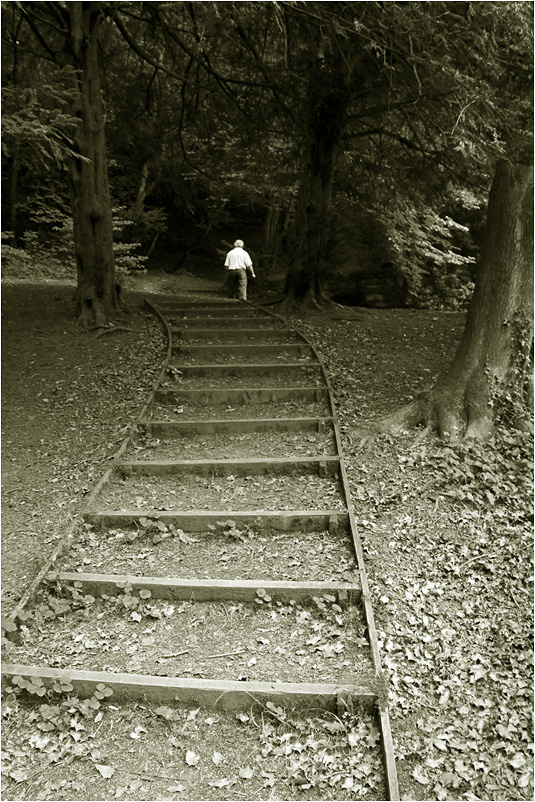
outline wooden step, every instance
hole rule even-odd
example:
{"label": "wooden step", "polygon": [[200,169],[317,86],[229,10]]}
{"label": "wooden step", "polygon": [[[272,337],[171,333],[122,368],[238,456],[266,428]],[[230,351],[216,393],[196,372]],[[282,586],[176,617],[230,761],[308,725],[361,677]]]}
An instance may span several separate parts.
{"label": "wooden step", "polygon": [[279,322],[278,318],[251,306],[242,306],[237,304],[232,306],[184,308],[178,308],[174,306],[167,309],[158,306],[159,311],[167,317],[187,321],[200,318],[205,319],[223,318],[234,319],[249,318],[268,319]]}
{"label": "wooden step", "polygon": [[309,345],[300,343],[278,344],[237,344],[215,345],[185,345],[181,343],[172,344],[172,353],[177,356],[195,357],[207,362],[212,357],[219,356],[223,357],[248,356],[254,361],[256,355],[267,355],[276,358],[280,356],[292,356],[297,358],[301,356],[310,356],[313,352]]}
{"label": "wooden step", "polygon": [[227,317],[223,316],[215,317],[184,318],[170,315],[168,321],[174,331],[177,327],[180,331],[191,329],[204,329],[212,327],[216,329],[224,328],[235,329],[278,329],[279,331],[283,328],[283,324],[275,318],[267,317],[256,317],[252,316],[244,317]]}
{"label": "wooden step", "polygon": [[157,421],[149,421],[139,424],[150,438],[170,439],[174,437],[212,434],[233,433],[268,432],[272,431],[285,432],[289,431],[310,432],[321,432],[333,426],[333,419],[329,417],[304,417],[302,418],[286,418],[244,419],[212,420],[214,419],[198,420]]}
{"label": "wooden step", "polygon": [[160,403],[173,404],[182,401],[187,401],[204,405],[228,403],[232,405],[250,402],[273,403],[288,401],[299,401],[305,403],[325,402],[329,400],[329,393],[327,387],[305,387],[255,388],[251,387],[243,389],[238,388],[198,389],[189,388],[169,389],[158,389],[155,393],[155,400]]}
{"label": "wooden step", "polygon": [[284,581],[264,580],[191,579],[74,572],[61,572],[48,574],[49,581],[58,580],[66,584],[80,583],[84,592],[96,596],[106,595],[113,596],[121,592],[126,584],[132,587],[131,593],[137,595],[142,590],[149,590],[153,599],[189,600],[217,602],[221,601],[254,602],[259,596],[258,591],[269,594],[274,600],[288,602],[292,600],[302,603],[327,594],[335,597],[339,606],[346,606],[358,603],[361,595],[360,585],[344,582]]}
{"label": "wooden step", "polygon": [[283,328],[263,328],[259,329],[235,328],[190,328],[192,329],[171,327],[171,332],[174,340],[180,339],[186,341],[194,339],[208,339],[226,342],[231,340],[238,339],[242,342],[248,340],[257,342],[260,340],[265,341],[298,342],[302,342],[303,338],[299,333],[289,329]]}
{"label": "wooden step", "polygon": [[184,531],[191,532],[204,532],[229,520],[234,521],[237,528],[244,527],[258,528],[262,531],[292,531],[296,530],[327,531],[333,535],[348,531],[349,517],[348,512],[336,510],[313,510],[267,511],[260,510],[242,511],[175,511],[171,510],[161,511],[152,510],[148,511],[140,509],[129,510],[97,509],[88,511],[83,515],[86,522],[103,528],[132,526],[144,517],[160,521],[165,524],[171,523]]}
{"label": "wooden step", "polygon": [[270,375],[278,376],[290,374],[299,374],[308,373],[310,377],[318,378],[322,376],[322,369],[320,363],[308,361],[309,362],[249,363],[221,364],[217,363],[209,364],[187,365],[173,362],[169,364],[169,369],[179,371],[185,378],[208,377],[214,378],[223,377],[253,377]]}
{"label": "wooden step", "polygon": [[296,458],[272,458],[264,459],[250,458],[238,459],[170,460],[127,460],[117,463],[117,472],[125,476],[132,475],[163,475],[167,474],[180,475],[216,476],[256,476],[268,474],[275,475],[317,475],[321,477],[339,476],[340,460],[336,457],[298,457]]}
{"label": "wooden step", "polygon": [[157,704],[179,702],[185,704],[201,705],[207,708],[237,711],[266,706],[267,701],[283,707],[317,708],[330,711],[339,715],[353,702],[357,702],[370,712],[374,711],[378,695],[371,683],[359,684],[258,682],[200,679],[94,671],[56,669],[7,663],[2,665],[2,676],[4,684],[18,676],[31,680],[40,680],[47,688],[59,683],[72,685],[74,693],[82,697],[92,696],[100,683],[113,691],[111,702],[139,700]]}
{"label": "wooden step", "polygon": [[180,311],[187,311],[191,310],[195,311],[200,309],[210,311],[216,309],[235,309],[244,307],[250,309],[256,308],[249,304],[245,305],[233,299],[222,299],[218,301],[190,301],[182,302],[167,300],[157,302],[157,307],[160,311],[169,313],[175,310]]}

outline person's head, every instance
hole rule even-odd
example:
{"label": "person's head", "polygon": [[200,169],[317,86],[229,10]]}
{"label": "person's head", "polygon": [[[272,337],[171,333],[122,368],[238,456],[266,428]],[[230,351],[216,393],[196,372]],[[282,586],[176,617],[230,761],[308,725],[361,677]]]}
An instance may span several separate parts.
{"label": "person's head", "polygon": [[244,247],[244,243],[243,241],[238,239],[234,243],[234,247],[238,247],[242,248]]}

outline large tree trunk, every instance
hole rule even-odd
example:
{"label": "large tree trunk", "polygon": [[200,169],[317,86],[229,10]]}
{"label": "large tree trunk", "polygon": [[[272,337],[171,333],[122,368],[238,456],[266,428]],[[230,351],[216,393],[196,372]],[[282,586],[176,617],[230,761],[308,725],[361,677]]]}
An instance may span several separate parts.
{"label": "large tree trunk", "polygon": [[394,423],[423,423],[437,430],[442,437],[454,440],[464,437],[484,438],[491,433],[497,414],[502,413],[512,426],[522,427],[533,418],[529,406],[532,401],[533,291],[533,214],[534,192],[533,164],[521,164],[503,160],[498,163],[489,199],[487,228],[473,297],[468,311],[465,329],[458,351],[449,369],[440,376],[428,397],[406,407],[390,420]]}
{"label": "large tree trunk", "polygon": [[12,247],[17,248],[19,243],[18,228],[18,191],[19,165],[18,146],[15,150],[12,161],[11,170],[11,178],[10,185],[11,195],[10,199],[11,209],[11,227],[12,239],[11,243]]}
{"label": "large tree trunk", "polygon": [[327,245],[332,188],[335,160],[343,129],[349,96],[346,86],[343,59],[335,45],[325,51],[324,42],[314,43],[316,53],[309,79],[309,105],[306,136],[304,144],[301,182],[296,201],[294,221],[288,237],[288,271],[285,286],[286,305],[315,305],[323,301],[322,286],[327,263]]}
{"label": "large tree trunk", "polygon": [[107,171],[103,108],[100,83],[98,34],[101,21],[101,4],[92,2],[72,2],[67,5],[71,30],[66,50],[71,64],[76,72],[74,112],[79,121],[73,141],[73,150],[80,156],[71,158],[69,165],[69,180],[74,228],[74,238],[77,273],[76,309],[78,317],[85,323],[105,325],[116,310],[118,303],[118,291],[116,283],[112,228],[112,213]]}

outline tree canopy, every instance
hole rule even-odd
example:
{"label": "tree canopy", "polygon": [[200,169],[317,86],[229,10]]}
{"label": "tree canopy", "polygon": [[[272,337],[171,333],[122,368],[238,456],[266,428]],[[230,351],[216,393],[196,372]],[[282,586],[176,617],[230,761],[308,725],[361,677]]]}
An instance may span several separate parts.
{"label": "tree canopy", "polygon": [[[217,264],[228,242],[243,231],[265,275],[283,275],[286,304],[322,303],[330,293],[332,273],[386,266],[404,291],[403,302],[425,304],[433,298],[467,300],[474,277],[488,192],[497,160],[531,146],[531,95],[532,14],[528,2],[370,2],[289,2],[266,3],[10,2],[2,4],[4,131],[5,226],[15,244],[38,225],[28,212],[28,197],[47,186],[51,203],[63,214],[70,199],[57,180],[60,163],[68,176],[78,264],[79,314],[111,316],[116,305],[112,213],[129,221],[129,237],[141,243],[141,253],[165,251],[177,264],[194,252]],[[104,300],[90,288],[101,271],[106,275]],[[91,240],[96,218],[103,227],[97,242]]]}

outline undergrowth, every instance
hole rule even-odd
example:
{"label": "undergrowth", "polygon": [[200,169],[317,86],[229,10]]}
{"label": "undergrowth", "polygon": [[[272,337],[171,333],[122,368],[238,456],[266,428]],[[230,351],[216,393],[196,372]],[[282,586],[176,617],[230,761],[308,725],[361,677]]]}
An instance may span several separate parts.
{"label": "undergrowth", "polygon": [[532,516],[533,460],[533,439],[524,433],[498,427],[491,439],[485,442],[469,441],[446,445],[438,444],[421,446],[404,459],[408,465],[420,466],[424,470],[428,480],[428,487],[458,503],[469,512],[476,511],[485,519],[502,525],[508,523],[512,525],[530,520]]}
{"label": "undergrowth", "polygon": [[83,699],[73,694],[74,688],[70,682],[60,679],[52,680],[50,687],[46,687],[42,679],[38,677],[25,677],[16,675],[4,689],[2,709],[2,719],[8,727],[11,719],[17,719],[24,707],[27,711],[27,722],[31,724],[33,732],[27,743],[17,745],[6,739],[3,744],[1,775],[19,783],[29,779],[28,760],[33,751],[44,753],[48,764],[61,762],[65,764],[72,763],[76,758],[91,757],[94,747],[91,741],[84,737],[86,730],[102,718],[101,704],[114,693],[112,689],[101,683],[97,685],[92,695]]}

